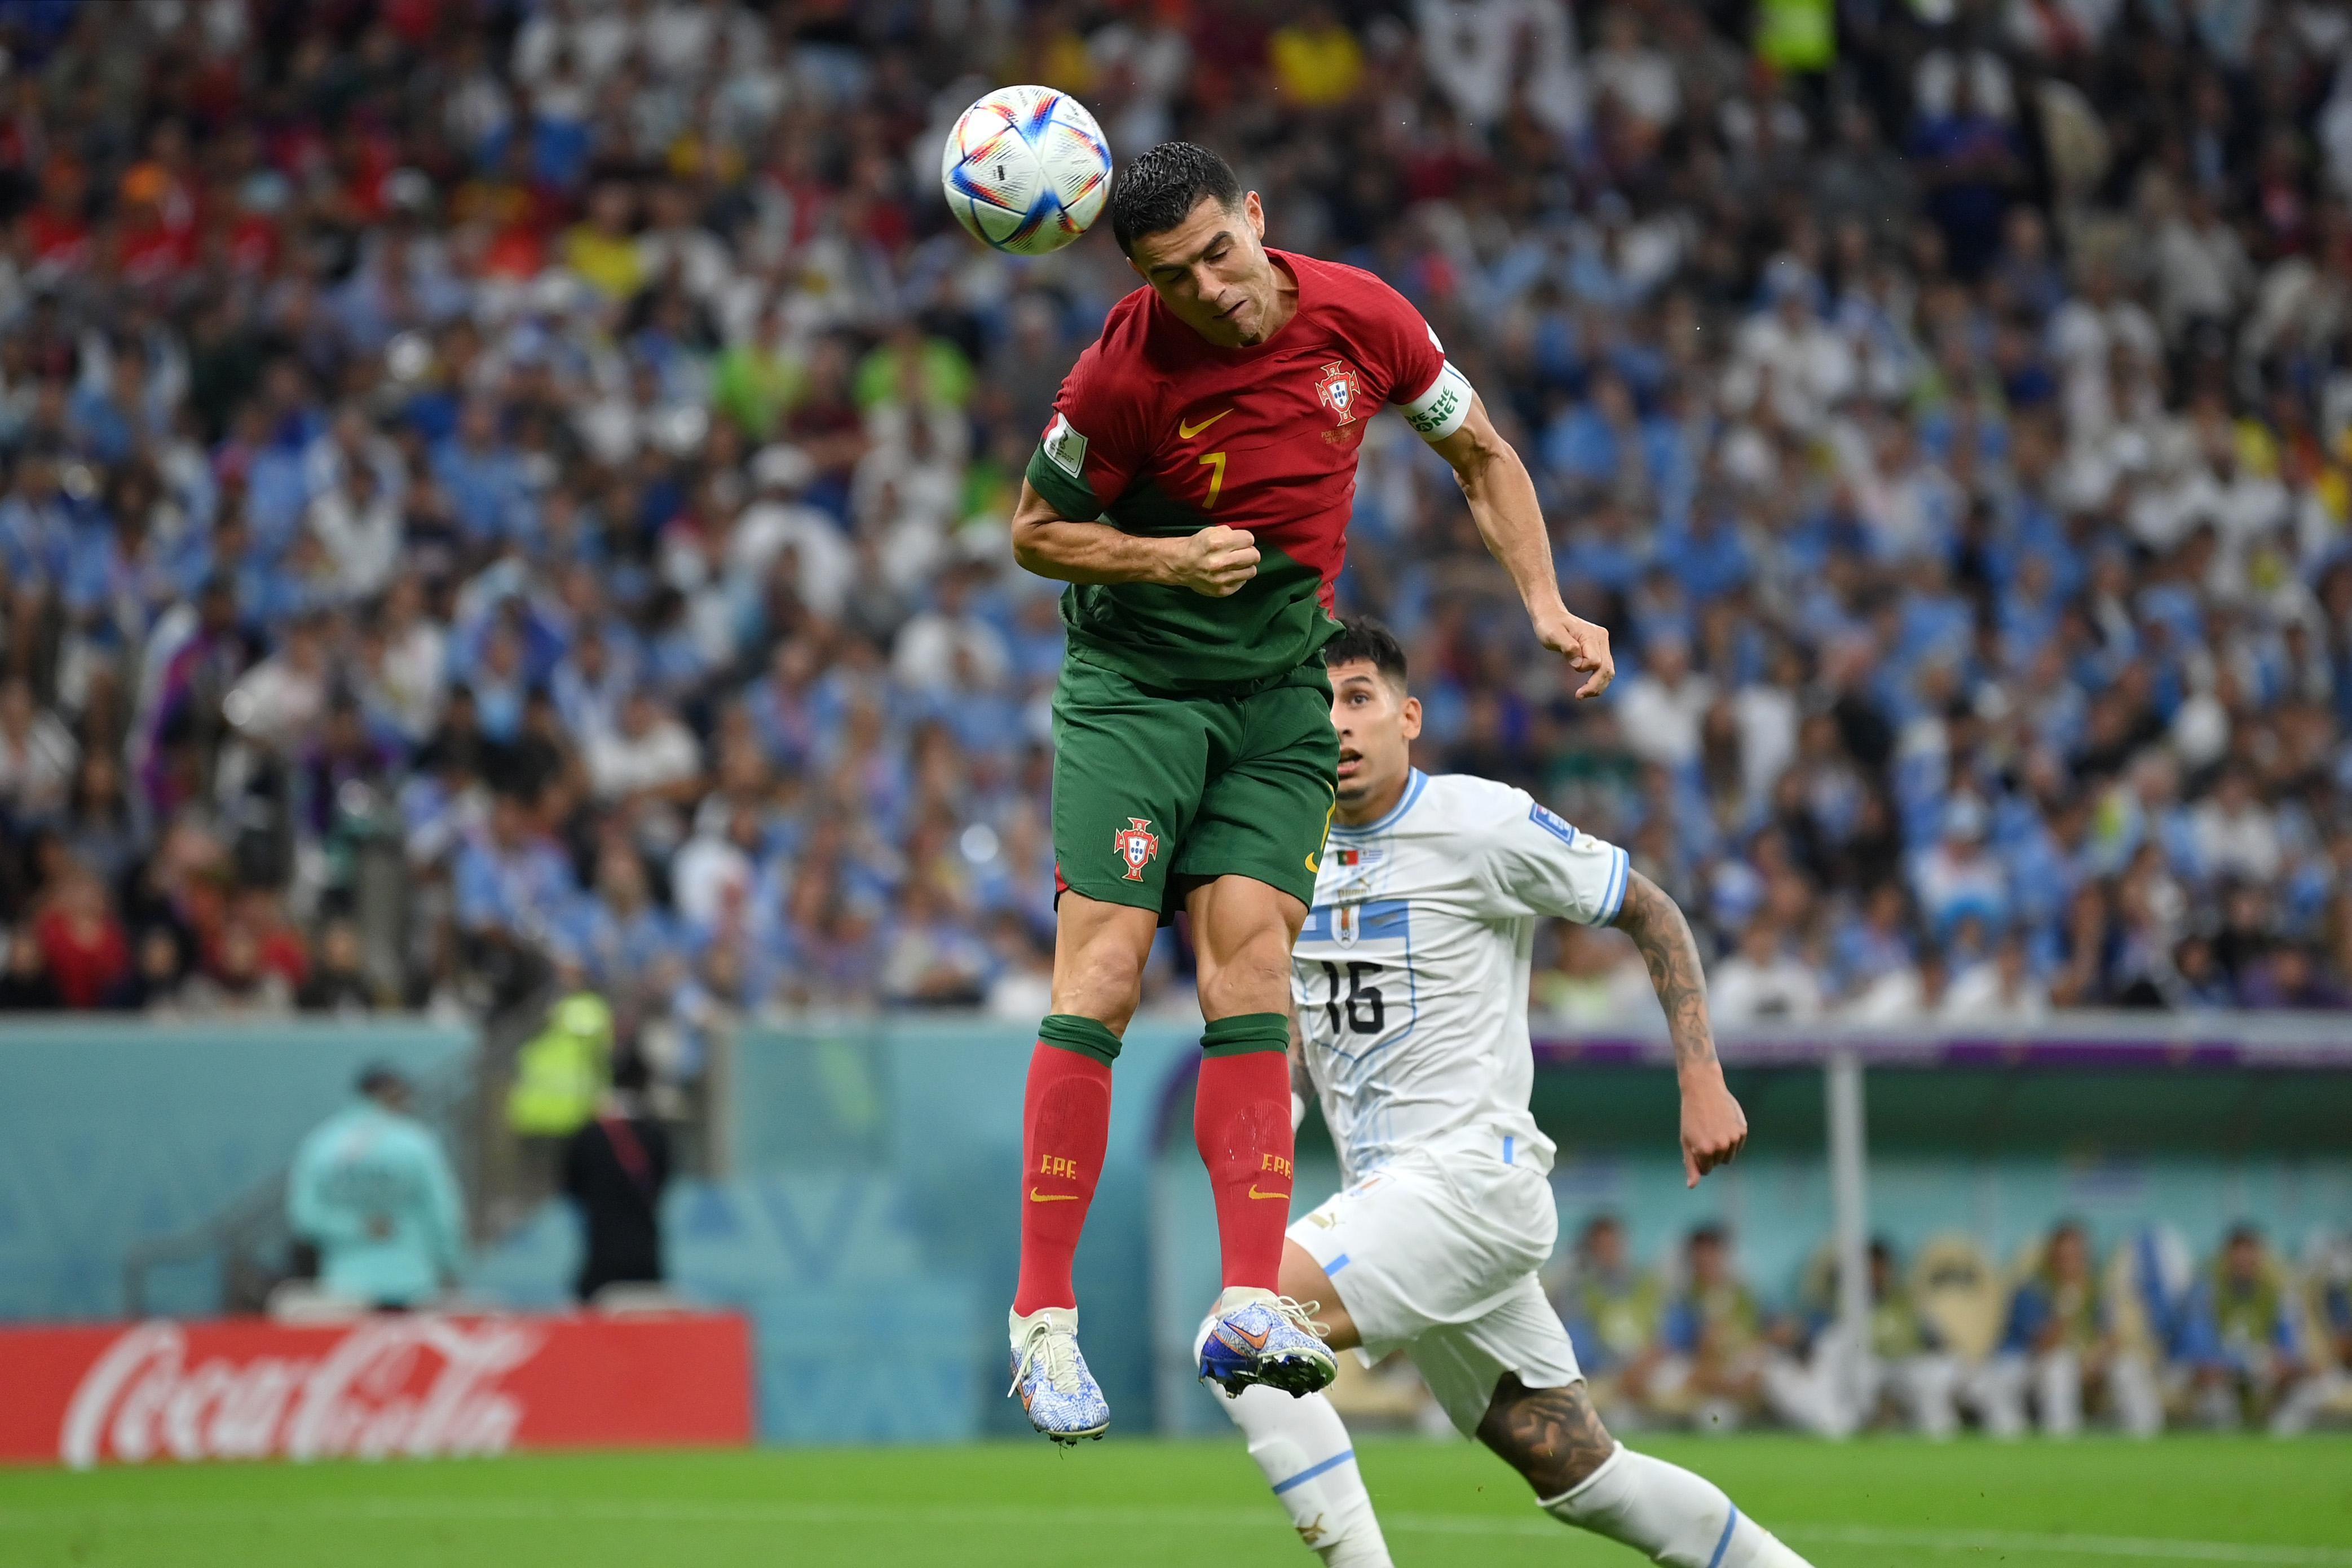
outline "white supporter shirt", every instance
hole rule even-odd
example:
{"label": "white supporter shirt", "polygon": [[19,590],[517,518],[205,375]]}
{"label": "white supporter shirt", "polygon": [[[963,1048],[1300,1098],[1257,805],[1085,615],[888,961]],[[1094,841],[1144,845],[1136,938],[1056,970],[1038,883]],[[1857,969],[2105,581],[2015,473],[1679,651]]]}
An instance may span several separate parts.
{"label": "white supporter shirt", "polygon": [[1415,769],[1396,809],[1356,830],[1333,822],[1318,873],[1315,899],[1293,953],[1293,993],[1307,1061],[1349,1185],[1409,1148],[1510,1139],[1508,1158],[1548,1172],[1554,1148],[1529,1114],[1533,1064],[1528,1010],[1532,942],[1538,918],[1553,915],[1588,925],[1608,924],[1620,912],[1630,873],[1625,851],[1575,829],[1519,789],[1466,775],[1427,776]]}

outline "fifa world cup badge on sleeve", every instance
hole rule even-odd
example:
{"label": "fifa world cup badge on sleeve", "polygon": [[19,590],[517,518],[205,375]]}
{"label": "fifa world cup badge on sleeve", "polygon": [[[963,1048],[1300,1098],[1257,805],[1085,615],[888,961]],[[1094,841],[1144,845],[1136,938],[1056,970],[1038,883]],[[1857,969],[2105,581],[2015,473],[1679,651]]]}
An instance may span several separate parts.
{"label": "fifa world cup badge on sleeve", "polygon": [[1128,828],[1117,831],[1114,839],[1114,850],[1126,864],[1125,880],[1139,882],[1143,879],[1143,870],[1156,855],[1160,837],[1150,831],[1150,820],[1129,817]]}
{"label": "fifa world cup badge on sleeve", "polygon": [[1087,448],[1087,438],[1072,427],[1063,414],[1056,413],[1042,441],[1043,449],[1049,460],[1073,478],[1081,478]]}

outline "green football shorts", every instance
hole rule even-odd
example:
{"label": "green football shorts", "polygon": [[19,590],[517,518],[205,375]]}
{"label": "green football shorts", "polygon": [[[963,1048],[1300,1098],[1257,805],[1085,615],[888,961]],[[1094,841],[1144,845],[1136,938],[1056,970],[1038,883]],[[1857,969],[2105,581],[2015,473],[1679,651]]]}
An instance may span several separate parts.
{"label": "green football shorts", "polygon": [[1268,683],[1210,693],[1173,693],[1146,686],[1098,665],[1069,657],[1061,672],[1052,706],[1055,754],[1052,814],[1058,884],[1095,899],[1155,910],[1167,924],[1192,886],[1223,874],[1247,875],[1311,903],[1319,859],[1334,805],[1339,747],[1330,716],[1331,688],[1319,658]]}

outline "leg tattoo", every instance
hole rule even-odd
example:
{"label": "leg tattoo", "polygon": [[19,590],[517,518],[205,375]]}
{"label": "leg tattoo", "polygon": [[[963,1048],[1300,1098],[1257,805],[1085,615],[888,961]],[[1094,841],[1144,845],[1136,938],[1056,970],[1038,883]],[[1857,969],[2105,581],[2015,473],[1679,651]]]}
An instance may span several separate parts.
{"label": "leg tattoo", "polygon": [[1530,1483],[1538,1498],[1552,1499],[1572,1490],[1603,1464],[1617,1448],[1594,1409],[1581,1380],[1560,1387],[1528,1389],[1514,1374],[1505,1373],[1475,1435]]}

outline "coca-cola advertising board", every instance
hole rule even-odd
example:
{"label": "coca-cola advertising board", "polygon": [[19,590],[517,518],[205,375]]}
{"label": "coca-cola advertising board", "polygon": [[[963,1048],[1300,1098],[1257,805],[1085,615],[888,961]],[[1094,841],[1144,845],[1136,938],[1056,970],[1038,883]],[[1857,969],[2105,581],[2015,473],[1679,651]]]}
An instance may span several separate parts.
{"label": "coca-cola advertising board", "polygon": [[731,1313],[666,1312],[630,1317],[389,1314],[328,1325],[284,1325],[259,1319],[0,1330],[0,1461],[61,1462],[69,1466],[227,1458],[480,1455],[528,1448],[744,1445],[752,1434],[750,1335],[746,1320]]}

